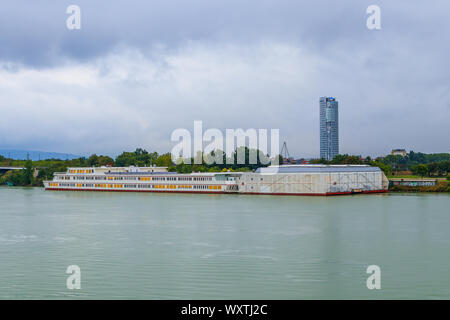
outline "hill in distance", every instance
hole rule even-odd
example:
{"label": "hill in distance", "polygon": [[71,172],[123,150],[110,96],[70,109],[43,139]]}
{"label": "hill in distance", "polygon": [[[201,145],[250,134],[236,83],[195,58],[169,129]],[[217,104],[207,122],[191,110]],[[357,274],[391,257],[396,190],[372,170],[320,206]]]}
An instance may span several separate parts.
{"label": "hill in distance", "polygon": [[48,152],[39,151],[25,150],[16,150],[0,149],[0,155],[6,158],[11,158],[15,160],[26,160],[29,156],[29,159],[34,161],[39,160],[53,159],[70,160],[81,157],[80,155],[68,154],[64,153]]}

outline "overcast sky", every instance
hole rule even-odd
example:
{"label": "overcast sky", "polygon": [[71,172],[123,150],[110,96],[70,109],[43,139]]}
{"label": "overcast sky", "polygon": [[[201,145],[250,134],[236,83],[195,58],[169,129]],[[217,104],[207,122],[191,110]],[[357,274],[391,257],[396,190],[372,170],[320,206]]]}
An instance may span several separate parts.
{"label": "overcast sky", "polygon": [[[108,1],[100,0],[7,0],[0,4],[0,149],[26,149],[87,155],[92,153],[113,155],[139,147],[158,152],[170,151],[174,144],[170,139],[171,132],[179,127],[193,130],[193,120],[202,120],[204,128],[280,128],[281,143],[286,140],[291,154],[300,157],[317,157],[319,153],[319,96],[334,96],[339,101],[340,152],[373,156],[386,154],[395,148],[426,152],[450,152],[450,1],[394,0],[310,0],[306,1],[264,0],[176,0],[153,1],[123,0]],[[71,3],[81,7],[81,30],[70,30],[66,28],[67,8]],[[381,7],[381,30],[368,30],[366,9],[372,3]]]}

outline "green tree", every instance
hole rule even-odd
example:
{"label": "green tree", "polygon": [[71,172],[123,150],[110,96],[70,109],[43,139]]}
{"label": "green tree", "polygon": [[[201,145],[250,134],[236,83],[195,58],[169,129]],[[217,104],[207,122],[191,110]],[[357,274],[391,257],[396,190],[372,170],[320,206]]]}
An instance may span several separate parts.
{"label": "green tree", "polygon": [[98,156],[97,165],[100,166],[114,166],[114,161],[111,157],[102,155],[100,156]]}
{"label": "green tree", "polygon": [[387,176],[391,175],[392,171],[392,167],[391,166],[378,161],[372,161],[370,165],[373,166],[379,167],[383,172],[386,176]]}
{"label": "green tree", "polygon": [[91,155],[87,160],[88,167],[89,166],[97,166],[98,164],[98,156],[95,154]]}
{"label": "green tree", "polygon": [[33,182],[33,163],[30,159],[25,162],[25,166],[22,172],[23,178],[23,184],[26,185],[31,185]]}
{"label": "green tree", "polygon": [[231,155],[232,167],[235,170],[246,167],[250,169],[250,170],[254,170],[260,167],[266,167],[270,164],[268,160],[268,156],[261,151],[257,149],[252,149],[245,146],[242,146],[237,148]]}
{"label": "green tree", "polygon": [[156,152],[150,153],[145,150],[141,148],[137,148],[134,152],[124,152],[118,156],[117,156],[115,161],[115,165],[120,167],[133,165],[136,166],[150,166],[156,163],[158,155]]}
{"label": "green tree", "polygon": [[419,165],[412,166],[411,169],[413,172],[414,173],[422,177],[428,175],[429,169],[427,165],[423,164],[417,164]]}
{"label": "green tree", "polygon": [[343,164],[345,160],[348,156],[348,154],[339,154],[335,156],[330,162],[332,164]]}
{"label": "green tree", "polygon": [[329,164],[331,163],[324,158],[319,158],[321,159],[312,159],[310,162],[310,164]]}
{"label": "green tree", "polygon": [[174,165],[172,161],[172,158],[171,153],[166,153],[159,156],[158,156],[155,162],[156,165],[159,166],[167,167],[172,166]]}

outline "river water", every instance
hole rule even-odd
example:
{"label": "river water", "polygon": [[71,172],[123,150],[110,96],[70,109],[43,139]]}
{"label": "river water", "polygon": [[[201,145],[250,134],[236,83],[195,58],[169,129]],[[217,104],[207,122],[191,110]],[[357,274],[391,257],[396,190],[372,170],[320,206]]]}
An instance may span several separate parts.
{"label": "river water", "polygon": [[[13,188],[1,187],[0,192],[0,299],[269,299],[450,299],[450,196],[446,194],[391,194],[320,197],[130,193],[45,191],[40,188]],[[66,268],[75,264],[81,269],[81,290],[69,290],[66,286]],[[379,265],[381,272],[381,290],[369,290],[366,285],[368,265]]]}

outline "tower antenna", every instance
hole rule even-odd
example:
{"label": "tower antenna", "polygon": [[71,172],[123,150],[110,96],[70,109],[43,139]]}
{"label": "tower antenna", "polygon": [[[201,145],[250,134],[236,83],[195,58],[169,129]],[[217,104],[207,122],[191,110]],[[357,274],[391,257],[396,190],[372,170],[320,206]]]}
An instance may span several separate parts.
{"label": "tower antenna", "polygon": [[286,159],[286,160],[290,158],[292,156],[289,154],[289,150],[287,149],[287,145],[285,140],[283,143],[283,146],[281,148],[281,153],[280,151],[282,158],[283,156],[283,160]]}

